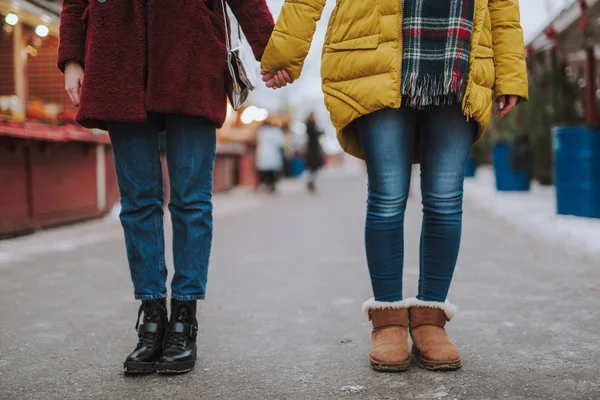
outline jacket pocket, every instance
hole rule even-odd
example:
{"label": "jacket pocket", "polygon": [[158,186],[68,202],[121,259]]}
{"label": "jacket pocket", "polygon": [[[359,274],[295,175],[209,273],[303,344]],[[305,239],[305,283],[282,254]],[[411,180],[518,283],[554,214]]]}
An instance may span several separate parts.
{"label": "jacket pocket", "polygon": [[354,39],[346,40],[341,42],[333,43],[326,45],[325,50],[326,52],[333,51],[344,51],[365,50],[369,50],[378,48],[379,44],[379,34],[378,34],[368,36]]}
{"label": "jacket pocket", "polygon": [[329,108],[332,105],[327,100],[327,96],[331,96],[347,106],[350,107],[360,115],[364,115],[368,113],[367,109],[350,96],[344,93],[339,90],[335,89],[328,85],[323,85],[322,88],[323,93],[326,95],[326,104],[329,103],[328,108],[333,119],[337,116],[336,110]]}
{"label": "jacket pocket", "polygon": [[494,56],[494,51],[490,48],[486,46],[480,45],[478,45],[474,50],[475,57],[478,58],[493,58]]}
{"label": "jacket pocket", "polygon": [[474,82],[478,85],[489,89],[493,89],[495,81],[495,70],[494,53],[492,49],[488,47],[479,45],[473,50],[474,52],[475,59],[470,72]]}
{"label": "jacket pocket", "polygon": [[338,0],[337,5],[330,18],[331,22],[329,29],[326,35],[326,43],[328,44],[345,42],[351,40],[378,34],[380,33],[380,17],[379,0],[361,1]]}

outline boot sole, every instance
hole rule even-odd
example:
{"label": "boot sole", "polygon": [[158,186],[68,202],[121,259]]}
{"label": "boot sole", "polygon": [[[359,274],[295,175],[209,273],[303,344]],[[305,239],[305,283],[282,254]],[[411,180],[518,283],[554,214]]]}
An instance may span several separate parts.
{"label": "boot sole", "polygon": [[156,372],[158,362],[124,362],[124,374],[151,374]]}
{"label": "boot sole", "polygon": [[446,371],[457,370],[462,367],[462,361],[459,357],[459,359],[446,362],[436,362],[423,358],[420,353],[417,347],[413,345],[413,352],[418,360],[420,366],[425,369],[433,371]]}
{"label": "boot sole", "polygon": [[402,372],[407,371],[410,367],[410,358],[407,362],[399,364],[385,364],[375,361],[370,357],[369,358],[370,365],[373,370],[380,372]]}
{"label": "boot sole", "polygon": [[192,371],[195,367],[195,359],[194,361],[176,362],[166,362],[158,363],[157,369],[157,373],[162,374],[179,374],[186,373]]}

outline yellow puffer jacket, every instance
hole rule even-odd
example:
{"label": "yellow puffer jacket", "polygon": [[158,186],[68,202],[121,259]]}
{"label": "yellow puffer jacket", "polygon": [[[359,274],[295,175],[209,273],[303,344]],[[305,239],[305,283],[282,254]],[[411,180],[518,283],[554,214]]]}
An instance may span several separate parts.
{"label": "yellow puffer jacket", "polygon": [[[336,129],[338,138],[345,151],[359,158],[364,158],[352,122],[362,116],[386,107],[399,108],[401,103],[400,89],[402,54],[402,0],[338,0],[330,19],[322,55],[322,88],[325,95],[325,104],[330,113],[332,122]],[[478,138],[484,133],[492,117],[493,90],[496,97],[503,95],[517,95],[526,100],[528,96],[528,84],[518,0],[475,0],[474,27],[472,38],[472,50],[469,63],[469,76],[462,107],[467,118],[474,118],[480,126]],[[299,78],[316,26],[327,0],[286,0],[269,43],[262,58],[262,69],[268,71],[286,70],[295,79]]]}

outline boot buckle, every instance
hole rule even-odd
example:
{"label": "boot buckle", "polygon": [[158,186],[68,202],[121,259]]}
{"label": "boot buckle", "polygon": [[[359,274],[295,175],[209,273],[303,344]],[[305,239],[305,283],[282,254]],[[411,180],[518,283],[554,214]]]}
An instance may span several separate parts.
{"label": "boot buckle", "polygon": [[137,330],[139,334],[144,333],[159,333],[160,331],[160,327],[158,323],[153,322],[150,322],[139,325],[139,326]]}
{"label": "boot buckle", "polygon": [[196,339],[197,333],[198,328],[194,325],[190,325],[179,322],[176,322],[172,324],[170,331],[174,333],[182,333],[187,335],[194,340]]}

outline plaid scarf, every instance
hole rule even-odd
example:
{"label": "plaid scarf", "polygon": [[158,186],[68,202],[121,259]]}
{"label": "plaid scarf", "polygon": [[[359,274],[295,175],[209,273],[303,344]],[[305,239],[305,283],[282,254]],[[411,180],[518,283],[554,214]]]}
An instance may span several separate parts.
{"label": "plaid scarf", "polygon": [[474,6],[475,0],[404,0],[403,31],[403,60],[401,93],[404,105],[418,109],[423,109],[461,103],[466,86],[473,25]]}

